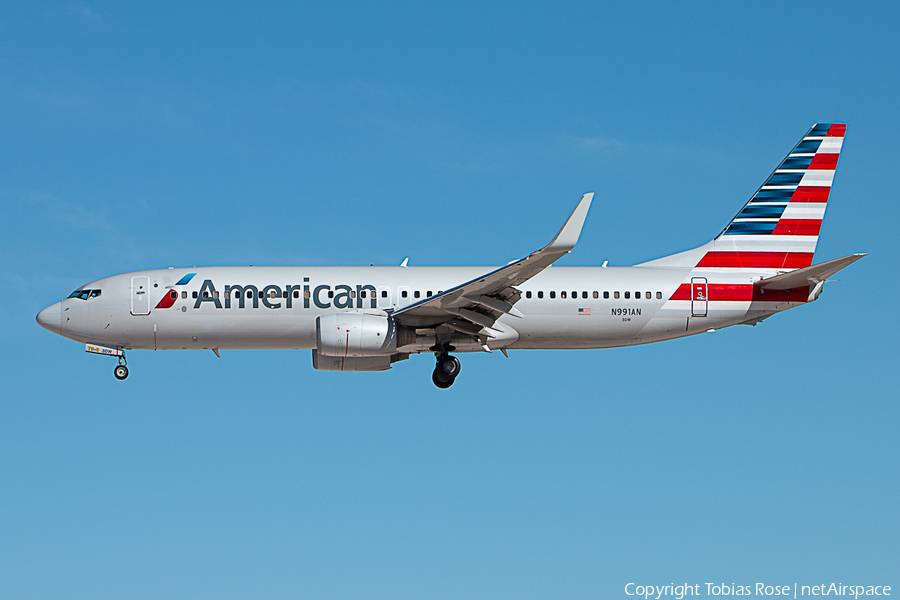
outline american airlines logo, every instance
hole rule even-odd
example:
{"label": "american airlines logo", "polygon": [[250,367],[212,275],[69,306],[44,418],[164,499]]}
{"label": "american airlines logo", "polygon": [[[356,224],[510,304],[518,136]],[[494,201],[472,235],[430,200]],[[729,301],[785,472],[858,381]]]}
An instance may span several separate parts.
{"label": "american airlines logo", "polygon": [[[355,286],[340,284],[333,286],[324,284],[313,287],[309,284],[286,285],[282,286],[271,284],[260,288],[254,285],[225,285],[221,299],[219,291],[210,279],[205,279],[194,301],[194,308],[198,309],[205,303],[211,303],[216,309],[247,308],[258,308],[262,306],[269,309],[294,308],[296,301],[302,301],[302,308],[314,306],[321,309],[336,308],[340,309],[353,308],[376,308],[377,299],[375,286],[368,284]],[[170,290],[156,308],[167,308],[173,305],[178,294],[177,290]]]}

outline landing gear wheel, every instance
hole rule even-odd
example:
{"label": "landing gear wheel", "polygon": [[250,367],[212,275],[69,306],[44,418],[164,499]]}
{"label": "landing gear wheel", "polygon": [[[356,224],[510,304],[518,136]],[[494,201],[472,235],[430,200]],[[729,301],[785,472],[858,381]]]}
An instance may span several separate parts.
{"label": "landing gear wheel", "polygon": [[446,389],[450,387],[454,382],[453,378],[448,379],[444,379],[437,369],[433,373],[433,382],[438,388],[442,389]]}
{"label": "landing gear wheel", "polygon": [[454,356],[448,355],[440,359],[439,358],[436,368],[446,378],[454,379],[459,374],[461,367],[461,362]]}
{"label": "landing gear wheel", "polygon": [[115,367],[114,372],[115,377],[119,380],[123,380],[127,378],[129,373],[127,366],[123,365],[119,365]]}
{"label": "landing gear wheel", "polygon": [[445,354],[443,356],[439,356],[432,377],[434,384],[439,388],[444,389],[448,388],[452,385],[462,366],[456,357]]}

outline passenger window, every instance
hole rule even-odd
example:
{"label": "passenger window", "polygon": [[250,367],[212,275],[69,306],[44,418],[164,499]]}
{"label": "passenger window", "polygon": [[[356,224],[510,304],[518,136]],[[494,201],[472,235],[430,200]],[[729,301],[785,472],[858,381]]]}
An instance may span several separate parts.
{"label": "passenger window", "polygon": [[566,299],[567,297],[567,293],[566,291],[562,291],[560,294],[561,299]]}
{"label": "passenger window", "polygon": [[[248,290],[246,296],[248,298],[253,298],[253,292],[250,290]],[[196,297],[195,295],[194,297]]]}
{"label": "passenger window", "polygon": [[360,292],[360,298],[365,299],[366,297],[366,291],[364,290]]}
{"label": "passenger window", "polygon": [[556,293],[555,291],[551,291],[549,294],[549,295],[551,299],[555,299],[556,295]]}
{"label": "passenger window", "polygon": [[220,292],[219,291],[215,291],[214,294],[214,298],[218,299],[220,294]]}
{"label": "passenger window", "polygon": [[351,290],[350,293],[350,297],[354,299],[356,298],[356,292],[355,290]]}
{"label": "passenger window", "polygon": [[175,299],[177,299],[178,295],[177,291],[173,290],[170,293],[170,298],[174,300]]}
{"label": "passenger window", "polygon": [[645,294],[645,298],[649,300],[650,299],[652,299],[652,295],[651,292],[647,291]]}
{"label": "passenger window", "polygon": [[198,293],[199,292],[196,291],[192,292],[192,298],[196,299],[197,297],[198,299]]}
{"label": "passenger window", "polygon": [[603,298],[605,299],[609,299],[610,296],[608,291],[604,291],[603,294]]}
{"label": "passenger window", "polygon": [[637,291],[636,293],[635,291],[635,298],[637,299],[641,299],[641,292]]}
{"label": "passenger window", "polygon": [[631,292],[627,291],[624,294],[624,298],[626,299],[630,299],[630,293]]}
{"label": "passenger window", "polygon": [[659,290],[656,294],[657,299],[662,299],[662,294]]}
{"label": "passenger window", "polygon": [[614,293],[614,299],[619,299],[620,295],[620,292],[616,291]]}
{"label": "passenger window", "polygon": [[588,297],[588,293],[587,291],[583,291],[582,293],[582,297],[583,299],[587,299]]}
{"label": "passenger window", "polygon": [[311,293],[309,290],[305,290],[307,291],[304,291],[304,298],[306,299],[310,299],[311,297]]}
{"label": "passenger window", "polygon": [[415,292],[414,290],[414,298],[418,299],[419,297],[420,299],[420,291],[416,290]]}
{"label": "passenger window", "polygon": [[544,295],[544,293],[543,291],[539,291],[537,292],[537,296],[539,299],[543,299]]}
{"label": "passenger window", "polygon": [[334,292],[333,290],[329,290],[327,295],[329,299],[334,298]]}
{"label": "passenger window", "polygon": [[599,297],[599,293],[596,291],[594,291],[593,294],[593,299],[598,299]]}
{"label": "passenger window", "polygon": [[388,294],[386,290],[383,290],[381,293],[381,297],[383,298],[387,298],[388,296]]}
{"label": "passenger window", "polygon": [[577,291],[573,291],[571,295],[572,300],[573,299],[577,299],[578,297],[578,293]]}
{"label": "passenger window", "polygon": [[527,299],[531,299],[532,297],[532,292],[530,291],[526,291],[526,297]]}
{"label": "passenger window", "polygon": [[270,290],[269,294],[269,298],[272,299],[276,298],[277,297],[277,293],[273,290]]}
{"label": "passenger window", "polygon": [[433,295],[432,292],[433,291],[427,291],[426,294],[427,297],[431,297]]}
{"label": "passenger window", "polygon": [[295,290],[294,292],[293,290],[293,298],[298,299],[299,297],[299,291]]}
{"label": "passenger window", "polygon": [[186,299],[187,297],[187,293],[186,291],[182,291],[181,294],[182,299]]}
{"label": "passenger window", "polygon": [[408,296],[408,291],[405,290],[401,292],[401,296],[404,298],[407,298]]}

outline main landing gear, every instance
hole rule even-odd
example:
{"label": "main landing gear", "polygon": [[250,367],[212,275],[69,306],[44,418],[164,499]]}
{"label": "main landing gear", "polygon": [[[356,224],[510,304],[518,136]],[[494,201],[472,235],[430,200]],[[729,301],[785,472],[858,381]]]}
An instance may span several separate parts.
{"label": "main landing gear", "polygon": [[436,361],[436,365],[432,376],[433,382],[438,388],[445,389],[450,387],[454,382],[461,369],[460,361],[454,356],[450,355],[448,352],[454,349],[452,346],[444,345],[440,350],[435,350]]}

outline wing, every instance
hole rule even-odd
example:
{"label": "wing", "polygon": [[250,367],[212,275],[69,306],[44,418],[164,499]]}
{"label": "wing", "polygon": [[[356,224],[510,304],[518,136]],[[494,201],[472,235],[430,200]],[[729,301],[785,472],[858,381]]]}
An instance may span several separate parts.
{"label": "wing", "polygon": [[491,328],[500,316],[507,314],[517,317],[523,316],[513,306],[522,295],[515,287],[535,276],[571,250],[577,242],[593,197],[593,193],[587,193],[581,199],[565,223],[551,242],[545,247],[507,265],[431,297],[392,312],[394,317],[401,325],[419,328],[433,328],[444,326],[456,331],[474,336],[493,337]]}

